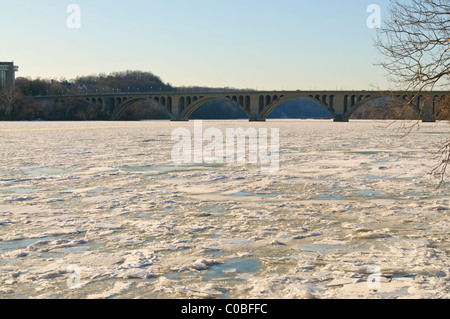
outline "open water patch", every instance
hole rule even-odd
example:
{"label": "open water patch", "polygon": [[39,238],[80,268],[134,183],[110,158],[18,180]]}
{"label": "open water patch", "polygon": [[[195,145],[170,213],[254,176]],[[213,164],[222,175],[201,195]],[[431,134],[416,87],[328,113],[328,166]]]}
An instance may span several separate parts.
{"label": "open water patch", "polygon": [[356,177],[360,177],[364,179],[373,180],[381,180],[388,179],[390,178],[385,176],[381,176],[370,174],[359,174],[361,175],[356,175]]}
{"label": "open water patch", "polygon": [[267,194],[259,193],[241,192],[237,192],[235,193],[229,194],[226,196],[233,197],[251,197],[270,198],[274,198],[283,194]]}
{"label": "open water patch", "polygon": [[204,208],[204,210],[212,212],[216,212],[225,213],[227,212],[227,210],[221,206],[217,205],[213,205],[215,206],[209,206]]}
{"label": "open water patch", "polygon": [[370,190],[357,190],[352,192],[356,193],[354,194],[363,195],[377,195],[382,193],[380,191]]}
{"label": "open water patch", "polygon": [[194,170],[211,170],[214,168],[203,166],[169,166],[171,165],[161,166],[148,165],[146,166],[126,166],[121,168],[123,171],[128,172],[152,173],[155,175],[165,174],[173,172],[187,171]]}
{"label": "open water patch", "polygon": [[253,243],[253,241],[245,238],[232,238],[228,239],[221,239],[222,243],[227,244],[248,244]]}
{"label": "open water patch", "polygon": [[9,251],[26,247],[40,241],[50,241],[59,239],[67,237],[65,236],[67,235],[63,235],[59,236],[49,237],[31,238],[27,238],[10,241],[2,242],[0,242],[0,250]]}
{"label": "open water patch", "polygon": [[214,265],[203,275],[204,279],[208,280],[222,278],[230,278],[235,277],[240,274],[255,273],[259,272],[260,266],[258,262],[252,259],[232,259],[220,264]]}
{"label": "open water patch", "polygon": [[41,167],[39,168],[38,168],[21,169],[24,174],[33,175],[56,175],[69,174],[74,173],[72,169],[61,168]]}
{"label": "open water patch", "polygon": [[344,199],[342,195],[336,194],[318,194],[320,195],[316,195],[316,199],[323,200],[342,200]]}
{"label": "open water patch", "polygon": [[325,255],[338,252],[354,252],[355,250],[349,247],[342,244],[326,244],[317,243],[313,244],[298,244],[293,247],[293,248],[308,252],[315,252],[321,255]]}
{"label": "open water patch", "polygon": [[88,191],[88,193],[94,194],[98,194],[110,192],[112,190],[99,188],[95,188]]}
{"label": "open water patch", "polygon": [[12,193],[19,194],[29,194],[34,193],[41,192],[43,191],[38,189],[24,188],[19,188],[15,187],[17,188],[8,188],[0,189],[0,191]]}

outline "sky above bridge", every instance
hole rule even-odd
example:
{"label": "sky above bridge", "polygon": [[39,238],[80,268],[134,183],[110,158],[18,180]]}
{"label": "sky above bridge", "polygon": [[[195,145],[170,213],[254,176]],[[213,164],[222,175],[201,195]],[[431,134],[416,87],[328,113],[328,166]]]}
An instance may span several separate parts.
{"label": "sky above bridge", "polygon": [[380,8],[381,20],[387,15],[388,0],[195,0],[38,0],[2,0],[0,4],[2,15],[0,21],[1,37],[0,61],[14,61],[20,68],[18,76],[73,79],[78,76],[128,70],[148,71],[160,76],[162,80],[176,86],[198,86],[248,88],[262,90],[351,90],[367,90],[388,87],[383,68],[375,65],[382,57],[373,45],[377,30],[368,25],[376,11],[367,11],[373,3]]}

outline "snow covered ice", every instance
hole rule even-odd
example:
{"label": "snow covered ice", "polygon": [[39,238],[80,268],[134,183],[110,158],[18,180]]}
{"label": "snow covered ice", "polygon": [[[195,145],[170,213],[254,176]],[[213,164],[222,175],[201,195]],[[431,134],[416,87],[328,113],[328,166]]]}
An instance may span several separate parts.
{"label": "snow covered ice", "polygon": [[[420,128],[406,135],[401,123],[386,121],[355,121],[348,123],[307,120],[271,120],[264,123],[241,121],[203,121],[204,128],[213,127],[224,131],[230,127],[279,128],[280,155],[278,171],[274,174],[261,174],[259,164],[240,163],[175,165],[171,160],[173,130],[182,127],[193,130],[193,122],[144,121],[140,122],[0,122],[0,298],[351,298],[450,298],[450,272],[449,245],[450,224],[449,184],[437,188],[437,178],[429,174],[436,164],[433,154],[450,134],[448,123],[421,123]],[[73,264],[79,267],[79,284],[75,289],[68,284],[73,277]],[[378,285],[373,285],[370,278],[376,278]]]}

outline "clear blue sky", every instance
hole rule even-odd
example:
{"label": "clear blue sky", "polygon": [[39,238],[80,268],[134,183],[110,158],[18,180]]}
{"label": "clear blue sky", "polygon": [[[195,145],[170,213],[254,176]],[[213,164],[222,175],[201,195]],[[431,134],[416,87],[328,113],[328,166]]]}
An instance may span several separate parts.
{"label": "clear blue sky", "polygon": [[[223,86],[272,90],[321,89],[369,89],[371,85],[387,87],[383,69],[374,65],[381,57],[374,47],[373,42],[376,31],[367,27],[367,7],[371,4],[378,4],[382,10],[382,17],[386,12],[388,0],[324,0],[320,1],[292,0],[126,0],[2,0],[0,5],[2,14],[0,21],[0,61],[14,61],[21,68],[17,76],[72,79],[77,76],[127,70],[139,70],[152,72],[173,85],[195,85],[215,87]],[[70,14],[65,11],[69,4],[77,4],[81,9],[81,29],[68,29],[66,21]]]}

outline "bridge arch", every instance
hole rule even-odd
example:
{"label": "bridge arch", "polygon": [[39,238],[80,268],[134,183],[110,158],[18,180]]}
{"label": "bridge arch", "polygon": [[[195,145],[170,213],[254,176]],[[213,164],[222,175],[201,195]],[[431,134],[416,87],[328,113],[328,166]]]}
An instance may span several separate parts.
{"label": "bridge arch", "polygon": [[65,98],[59,99],[55,99],[54,102],[57,103],[64,103],[67,101],[69,101],[73,103],[69,103],[69,110],[68,108],[69,111],[71,107],[70,105],[74,103],[74,102],[78,102],[82,103],[86,106],[90,106],[96,109],[101,109],[103,100],[100,99],[90,98],[74,97],[76,98],[70,97],[69,96],[66,100]]}
{"label": "bridge arch", "polygon": [[[165,110],[166,110],[169,115],[171,114],[172,104],[172,98],[164,98],[163,103],[161,103],[162,98],[156,97],[152,98],[152,97],[135,97],[131,98],[124,98],[122,103],[118,105],[115,106],[115,107],[111,113],[111,120],[118,120],[130,106],[137,102],[142,101],[149,101],[153,102],[157,105]],[[168,108],[168,104],[169,106],[171,108]],[[116,101],[119,101],[120,97],[119,99]]]}
{"label": "bridge arch", "polygon": [[[290,100],[297,99],[301,99],[308,100],[315,103],[322,108],[329,112],[332,117],[336,114],[331,106],[334,102],[334,98],[335,99],[334,95],[321,95],[311,96],[313,95],[306,96],[302,95],[296,96],[286,96],[282,95],[280,96],[273,96],[278,98],[272,101],[272,103],[264,107],[262,111],[259,113],[259,117],[264,120],[280,105]],[[325,102],[328,101],[328,104]]]}
{"label": "bridge arch", "polygon": [[[181,108],[181,114],[178,116],[183,120],[189,120],[192,114],[203,105],[208,102],[218,99],[224,99],[230,101],[245,113],[248,118],[250,114],[250,96],[249,96],[241,95],[226,96],[222,96],[218,95],[219,96],[205,97],[201,96],[196,100],[187,105],[183,108]],[[239,104],[242,100],[242,105]],[[180,101],[181,103],[181,98]]]}
{"label": "bridge arch", "polygon": [[54,114],[60,119],[65,120],[89,120],[94,119],[100,117],[105,118],[102,112],[102,105],[98,102],[102,102],[97,99],[88,99],[80,97],[64,97],[62,98],[58,98],[53,100],[53,105],[55,112]]}
{"label": "bridge arch", "polygon": [[[359,102],[347,109],[344,115],[348,119],[360,108],[376,100],[383,100],[385,101],[398,103],[399,106],[404,105],[409,101],[410,97],[406,95],[400,96],[387,97],[375,96],[368,95],[361,99],[360,98]],[[411,103],[408,105],[416,114],[420,115],[420,110],[418,105],[416,104]]]}

